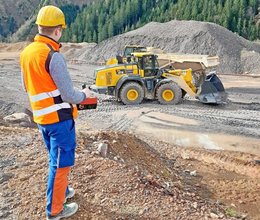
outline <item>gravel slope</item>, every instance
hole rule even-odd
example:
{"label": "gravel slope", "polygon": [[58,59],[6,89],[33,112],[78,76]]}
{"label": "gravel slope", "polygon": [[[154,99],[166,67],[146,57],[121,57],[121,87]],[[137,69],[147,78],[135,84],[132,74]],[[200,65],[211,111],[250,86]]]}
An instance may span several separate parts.
{"label": "gravel slope", "polygon": [[242,73],[246,72],[251,74],[260,73],[259,55],[260,51],[260,45],[249,41],[235,34],[223,27],[213,23],[193,21],[182,21],[172,20],[172,21],[165,23],[152,22],[138,29],[109,39],[102,42],[92,49],[85,57],[86,60],[103,62],[103,57],[107,58],[115,56],[118,52],[123,50],[124,45],[133,44],[141,45],[151,47],[151,46],[163,49],[167,52],[216,55],[220,56],[220,65],[218,69],[220,73]]}

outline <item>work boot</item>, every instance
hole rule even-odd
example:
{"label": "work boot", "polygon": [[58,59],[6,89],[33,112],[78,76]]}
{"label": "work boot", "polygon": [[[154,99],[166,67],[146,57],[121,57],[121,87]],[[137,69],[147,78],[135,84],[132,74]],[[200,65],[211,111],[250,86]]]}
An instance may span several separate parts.
{"label": "work boot", "polygon": [[55,216],[47,216],[47,220],[58,220],[60,219],[69,217],[73,215],[77,212],[78,208],[78,204],[76,203],[72,203],[64,205],[63,211],[57,215]]}
{"label": "work boot", "polygon": [[65,203],[68,201],[66,200],[71,198],[75,195],[75,191],[72,187],[68,187],[67,195],[66,195],[64,203]]}

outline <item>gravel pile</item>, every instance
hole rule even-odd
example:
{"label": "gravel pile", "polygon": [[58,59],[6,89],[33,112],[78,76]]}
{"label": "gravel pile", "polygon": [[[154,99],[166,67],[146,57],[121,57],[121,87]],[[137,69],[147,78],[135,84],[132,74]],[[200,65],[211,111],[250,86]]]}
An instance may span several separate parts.
{"label": "gravel pile", "polygon": [[260,52],[260,45],[249,41],[233,33],[225,28],[213,23],[193,21],[182,21],[172,20],[172,21],[165,23],[152,22],[136,30],[120,35],[114,37],[104,41],[92,48],[89,52],[85,54],[85,60],[92,62],[101,62],[108,58],[113,57],[117,54],[122,51],[125,45],[134,44],[146,46],[151,46],[160,48],[167,52],[178,53],[203,54],[214,55],[219,55],[221,64],[217,70],[221,73],[245,73],[256,74],[260,73],[260,66],[259,62]]}
{"label": "gravel pile", "polygon": [[92,49],[96,44],[94,43],[88,43],[82,42],[84,43],[62,43],[61,53],[65,56],[67,61],[72,61],[83,60],[85,56],[85,54],[88,54],[91,48]]}

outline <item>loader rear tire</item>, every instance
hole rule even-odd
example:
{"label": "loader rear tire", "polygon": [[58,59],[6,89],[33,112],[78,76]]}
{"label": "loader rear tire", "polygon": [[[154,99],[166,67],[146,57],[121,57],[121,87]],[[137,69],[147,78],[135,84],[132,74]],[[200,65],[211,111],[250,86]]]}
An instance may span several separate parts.
{"label": "loader rear tire", "polygon": [[157,90],[157,98],[160,104],[168,105],[177,104],[182,101],[182,92],[181,88],[175,83],[174,82],[170,83],[166,83],[161,85]]}
{"label": "loader rear tire", "polygon": [[124,84],[120,91],[120,98],[122,102],[126,105],[134,105],[139,104],[143,101],[144,97],[144,90],[142,87],[142,86],[135,82],[131,82]]}

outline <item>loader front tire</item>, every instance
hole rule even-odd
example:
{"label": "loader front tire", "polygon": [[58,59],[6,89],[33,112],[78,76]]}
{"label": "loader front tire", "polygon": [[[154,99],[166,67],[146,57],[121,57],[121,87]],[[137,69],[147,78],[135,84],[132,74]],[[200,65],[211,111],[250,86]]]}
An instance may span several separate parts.
{"label": "loader front tire", "polygon": [[157,90],[157,98],[160,104],[168,105],[177,104],[182,101],[182,91],[181,89],[176,83],[172,82],[170,83],[166,83],[161,85]]}
{"label": "loader front tire", "polygon": [[142,86],[135,82],[131,82],[124,84],[120,91],[120,98],[122,102],[126,105],[134,105],[139,104],[143,101],[144,97],[144,91],[142,87]]}

